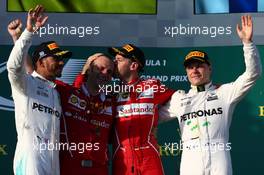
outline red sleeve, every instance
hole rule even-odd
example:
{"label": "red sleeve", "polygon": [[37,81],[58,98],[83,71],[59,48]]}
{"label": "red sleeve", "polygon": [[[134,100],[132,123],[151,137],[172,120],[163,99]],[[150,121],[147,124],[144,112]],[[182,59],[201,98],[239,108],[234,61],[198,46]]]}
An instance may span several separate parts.
{"label": "red sleeve", "polygon": [[79,73],[76,77],[73,83],[73,85],[74,87],[79,89],[80,87],[81,89],[81,85],[85,82],[86,82],[86,75]]}
{"label": "red sleeve", "polygon": [[155,104],[161,104],[161,105],[165,103],[170,100],[171,97],[175,91],[175,90],[167,88],[165,85],[160,83],[160,81],[157,81],[158,89],[155,94],[155,99],[154,97]]}
{"label": "red sleeve", "polygon": [[66,90],[67,92],[67,84],[59,80],[55,80],[54,83],[56,84],[56,88],[60,95],[63,95]]}

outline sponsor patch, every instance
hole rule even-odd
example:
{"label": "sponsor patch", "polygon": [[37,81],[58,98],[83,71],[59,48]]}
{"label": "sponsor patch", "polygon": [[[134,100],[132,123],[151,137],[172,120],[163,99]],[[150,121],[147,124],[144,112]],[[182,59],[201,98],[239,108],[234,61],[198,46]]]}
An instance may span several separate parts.
{"label": "sponsor patch", "polygon": [[154,113],[154,105],[151,103],[132,103],[134,104],[125,105],[121,105],[117,107],[118,116],[116,117],[126,117],[136,115],[153,115]]}
{"label": "sponsor patch", "polygon": [[86,101],[81,99],[75,95],[73,94],[69,97],[68,102],[69,103],[74,106],[80,109],[84,110],[85,109],[87,105]]}
{"label": "sponsor patch", "polygon": [[188,101],[181,103],[181,107],[186,106],[191,104],[191,101]]}
{"label": "sponsor patch", "polygon": [[117,100],[118,102],[127,101],[130,99],[129,92],[125,92],[121,93],[118,93],[117,98]]}
{"label": "sponsor patch", "polygon": [[58,46],[56,43],[52,43],[48,45],[47,45],[49,49],[49,50],[53,50],[59,47]]}
{"label": "sponsor patch", "polygon": [[105,121],[101,121],[93,119],[89,121],[91,122],[90,123],[96,126],[106,128],[110,128],[110,124]]}
{"label": "sponsor patch", "polygon": [[60,112],[56,110],[53,109],[53,108],[43,105],[39,103],[33,102],[32,107],[33,110],[36,110],[40,112],[46,113],[51,115],[55,115],[56,117],[60,117]]}
{"label": "sponsor patch", "polygon": [[210,94],[207,96],[207,101],[211,101],[219,99],[218,98],[218,96],[214,93]]}
{"label": "sponsor patch", "polygon": [[[194,112],[187,113],[181,116],[180,115],[181,121],[182,122],[184,122],[189,120],[192,119],[199,117],[215,116],[217,116],[223,113],[223,111],[222,107],[218,107],[218,108],[209,109],[205,110],[198,110]],[[187,123],[188,125],[188,122]]]}
{"label": "sponsor patch", "polygon": [[137,97],[141,99],[142,98],[154,98],[154,93],[152,88],[150,88],[146,90],[140,93],[141,94]]}
{"label": "sponsor patch", "polygon": [[134,50],[134,48],[132,47],[128,44],[122,47],[128,52],[130,52]]}
{"label": "sponsor patch", "polygon": [[45,92],[40,90],[37,90],[36,94],[37,92],[37,95],[48,98],[49,97],[48,93]]}
{"label": "sponsor patch", "polygon": [[70,117],[72,116],[72,113],[67,111],[65,112],[65,116]]}
{"label": "sponsor patch", "polygon": [[121,97],[125,99],[128,98],[129,94],[129,92],[123,92],[125,93],[121,93]]}

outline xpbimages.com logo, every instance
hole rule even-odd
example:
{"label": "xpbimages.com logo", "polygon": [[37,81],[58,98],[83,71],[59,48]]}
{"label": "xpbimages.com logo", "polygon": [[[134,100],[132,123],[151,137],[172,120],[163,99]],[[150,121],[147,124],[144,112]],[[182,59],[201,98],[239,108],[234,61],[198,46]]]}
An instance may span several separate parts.
{"label": "xpbimages.com logo", "polygon": [[195,151],[193,150],[200,151],[209,151],[213,153],[215,153],[219,151],[230,151],[231,149],[231,143],[215,142],[204,142],[198,143],[200,142],[194,143],[188,143],[180,141],[179,143],[177,142],[165,142],[164,145],[160,145],[160,155],[163,156],[179,156],[181,151],[185,151],[183,150],[190,151]]}
{"label": "xpbimages.com logo", "polygon": [[115,82],[113,84],[105,85],[99,85],[99,92],[104,93],[107,95],[113,93],[118,93],[123,92],[121,93],[135,92],[139,93],[146,92],[152,93],[159,92],[165,92],[166,88],[166,86],[164,85],[159,85],[153,84],[155,85],[147,84],[141,84],[135,85],[119,84]]}
{"label": "xpbimages.com logo", "polygon": [[33,141],[33,150],[40,151],[40,152],[49,151],[55,151],[53,150],[60,151],[68,151],[81,153],[81,154],[88,151],[96,151],[100,150],[100,143],[98,142],[93,143],[89,142],[84,143],[82,142],[77,143],[73,142],[66,143],[60,142],[50,142],[49,139],[42,138],[38,136],[36,137],[38,138]]}

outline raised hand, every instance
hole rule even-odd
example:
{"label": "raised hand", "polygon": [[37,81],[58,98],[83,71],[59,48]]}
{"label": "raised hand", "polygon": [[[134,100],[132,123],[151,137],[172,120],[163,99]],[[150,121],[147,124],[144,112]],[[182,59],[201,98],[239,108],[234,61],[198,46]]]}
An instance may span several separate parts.
{"label": "raised hand", "polygon": [[42,5],[38,5],[34,8],[36,9],[30,9],[28,13],[27,22],[27,30],[30,32],[34,32],[36,31],[45,24],[48,18],[48,16],[45,16],[43,12],[44,12],[44,7]]}
{"label": "raised hand", "polygon": [[242,42],[247,43],[248,43],[252,42],[253,30],[253,24],[252,17],[249,15],[245,15],[241,16],[241,27],[238,23],[237,26],[237,33],[239,37],[242,41]]}
{"label": "raised hand", "polygon": [[85,74],[86,74],[91,67],[91,65],[94,61],[94,60],[103,55],[102,53],[98,53],[94,54],[89,57],[88,58],[84,66],[83,67],[82,72],[80,73]]}
{"label": "raised hand", "polygon": [[12,38],[14,43],[16,42],[16,41],[20,36],[22,32],[22,23],[20,19],[16,19],[12,21],[11,21],[8,26],[7,29],[9,33]]}

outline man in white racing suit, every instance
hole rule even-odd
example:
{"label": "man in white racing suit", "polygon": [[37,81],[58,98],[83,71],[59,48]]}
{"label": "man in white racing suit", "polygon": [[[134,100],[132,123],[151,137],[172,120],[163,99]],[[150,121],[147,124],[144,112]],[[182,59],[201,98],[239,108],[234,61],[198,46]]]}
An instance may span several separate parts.
{"label": "man in white racing suit", "polygon": [[57,47],[56,43],[52,43],[48,45],[44,45],[42,44],[36,48],[33,57],[36,72],[35,70],[31,75],[26,73],[24,64],[25,54],[27,54],[32,41],[33,32],[37,30],[44,25],[48,17],[43,14],[44,8],[38,5],[34,10],[31,9],[28,14],[26,30],[22,33],[21,37],[17,40],[11,53],[7,63],[8,77],[11,85],[13,98],[15,105],[15,118],[17,134],[18,134],[13,168],[16,175],[59,175],[59,150],[56,145],[59,141],[61,109],[59,95],[55,88],[55,84],[52,82],[57,77],[61,76],[62,69],[64,64],[62,59],[66,57],[70,57],[71,52],[62,50]]}
{"label": "man in white racing suit", "polygon": [[164,119],[177,116],[180,126],[182,143],[181,144],[182,154],[180,172],[181,175],[232,175],[232,168],[230,154],[231,145],[228,143],[229,137],[229,129],[231,122],[233,112],[236,105],[246,94],[255,83],[260,76],[262,70],[258,51],[252,42],[253,29],[251,16],[241,16],[242,28],[237,24],[237,32],[243,44],[246,71],[233,82],[219,86],[213,85],[210,78],[211,74],[211,64],[206,53],[198,50],[190,52],[185,59],[184,64],[191,87],[188,93],[180,90],[176,91],[166,106],[160,109],[160,116]]}

